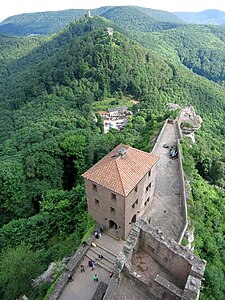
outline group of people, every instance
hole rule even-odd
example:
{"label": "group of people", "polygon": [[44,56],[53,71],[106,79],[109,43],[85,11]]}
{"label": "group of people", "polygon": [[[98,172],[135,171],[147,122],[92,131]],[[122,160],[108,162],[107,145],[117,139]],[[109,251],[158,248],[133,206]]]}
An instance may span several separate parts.
{"label": "group of people", "polygon": [[[92,269],[93,270],[94,270],[96,263],[94,260],[90,259],[89,259],[88,263],[88,267]],[[99,260],[99,261],[105,258],[104,257],[102,254],[99,254],[97,260]],[[83,271],[84,268],[84,267],[85,266],[81,265]]]}
{"label": "group of people", "polygon": [[[91,268],[92,272],[94,270],[96,263],[94,260],[90,259],[88,261],[88,267]],[[94,282],[98,282],[98,275],[96,274],[94,274],[93,277]],[[82,273],[86,272],[85,271],[85,269],[84,265],[80,265],[81,274]],[[100,255],[99,253],[98,258],[100,260],[104,259],[104,257],[101,253]],[[110,278],[112,278],[114,273],[111,271],[109,275]]]}
{"label": "group of people", "polygon": [[178,156],[179,152],[177,147],[175,146],[171,146],[169,151],[169,155],[170,159],[174,159],[179,157]]}
{"label": "group of people", "polygon": [[100,229],[95,231],[94,232],[95,238],[99,239],[100,237],[101,239],[101,230]]}
{"label": "group of people", "polygon": [[[93,271],[95,268],[96,262],[94,260],[90,259],[88,261],[88,267]],[[94,231],[95,238],[99,239],[100,237],[101,239],[102,228],[100,228]],[[97,274],[94,274],[93,277],[93,281],[98,283],[99,279]],[[85,273],[85,267],[82,263],[80,266],[80,269],[81,273]],[[102,254],[99,254],[97,260],[101,260],[105,258],[104,257]],[[87,242],[85,240],[82,244],[83,249],[84,248],[88,246]],[[114,274],[112,271],[111,271],[109,275],[110,278],[112,278]],[[72,277],[70,273],[68,276],[69,281],[72,281]],[[97,247],[96,246],[93,242],[91,245],[95,247]]]}
{"label": "group of people", "polygon": [[[88,261],[88,267],[91,268],[92,272],[94,269],[96,264],[94,260],[90,259]],[[93,277],[93,281],[98,283],[99,279],[97,274],[94,274]],[[85,267],[82,263],[80,266],[81,273],[85,273]],[[99,261],[100,260],[104,259],[103,255],[99,254],[98,257]],[[73,279],[71,274],[69,274],[68,277],[69,281],[72,281]],[[110,278],[112,278],[114,274],[114,273],[112,270],[109,275]]]}

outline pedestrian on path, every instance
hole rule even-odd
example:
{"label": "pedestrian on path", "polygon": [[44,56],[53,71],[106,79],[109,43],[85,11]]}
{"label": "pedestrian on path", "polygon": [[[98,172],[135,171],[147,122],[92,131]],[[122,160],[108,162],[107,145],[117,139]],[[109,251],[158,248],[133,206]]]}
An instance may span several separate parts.
{"label": "pedestrian on path", "polygon": [[111,271],[109,277],[112,278],[114,274],[113,270],[112,273]]}
{"label": "pedestrian on path", "polygon": [[102,254],[99,254],[98,256],[100,260],[104,258]]}
{"label": "pedestrian on path", "polygon": [[94,282],[97,282],[98,284],[98,275],[96,273],[93,277]]}
{"label": "pedestrian on path", "polygon": [[85,272],[84,265],[82,265],[80,266],[81,272],[81,273]]}
{"label": "pedestrian on path", "polygon": [[72,279],[72,275],[70,273],[68,276],[68,279],[71,283]]}
{"label": "pedestrian on path", "polygon": [[90,259],[88,262],[88,265],[91,269],[93,266],[93,261]]}
{"label": "pedestrian on path", "polygon": [[95,264],[95,262],[94,261],[90,259],[88,262],[88,266],[93,270],[94,270]]}
{"label": "pedestrian on path", "polygon": [[83,241],[82,246],[84,248],[88,245],[86,241]]}
{"label": "pedestrian on path", "polygon": [[99,239],[99,236],[98,231],[96,231],[94,232],[95,238]]}

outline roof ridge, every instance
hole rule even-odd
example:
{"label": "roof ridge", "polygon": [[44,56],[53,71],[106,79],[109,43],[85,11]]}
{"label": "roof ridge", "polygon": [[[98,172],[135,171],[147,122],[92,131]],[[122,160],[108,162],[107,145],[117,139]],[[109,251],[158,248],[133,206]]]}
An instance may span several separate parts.
{"label": "roof ridge", "polygon": [[115,161],[117,170],[119,175],[119,177],[123,191],[125,197],[126,196],[126,192],[124,188],[123,182],[121,176],[118,165],[117,164],[117,158]]}

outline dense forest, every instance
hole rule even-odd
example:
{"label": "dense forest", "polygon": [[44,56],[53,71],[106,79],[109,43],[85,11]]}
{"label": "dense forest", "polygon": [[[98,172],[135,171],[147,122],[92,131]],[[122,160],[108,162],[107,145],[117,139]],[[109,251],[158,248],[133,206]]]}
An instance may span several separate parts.
{"label": "dense forest", "polygon": [[[224,52],[224,31],[223,27],[199,26],[199,37],[193,25],[176,24],[164,19],[157,31],[152,27],[152,21],[139,23],[138,32],[124,26],[124,22],[139,22],[143,17],[143,11],[139,10],[138,14],[131,20],[130,9],[125,16],[124,20],[121,13],[113,16],[113,10],[104,9],[104,13],[111,16],[111,21],[100,17],[83,18],[73,22],[58,33],[50,36],[40,36],[12,37],[4,35],[0,36],[1,45],[0,58],[0,128],[0,271],[0,298],[7,300],[14,299],[24,292],[32,299],[43,299],[49,285],[45,285],[35,289],[31,287],[32,279],[45,269],[50,262],[59,260],[75,251],[80,244],[84,235],[93,228],[94,222],[87,213],[83,181],[80,175],[118,144],[122,142],[146,151],[150,150],[164,120],[171,115],[167,112],[167,104],[171,102],[182,105],[188,103],[192,104],[203,118],[203,126],[196,136],[196,144],[191,147],[185,140],[182,145],[185,158],[185,170],[191,186],[189,212],[191,223],[195,229],[195,252],[207,260],[206,278],[201,295],[202,299],[224,299],[224,255],[224,213],[225,159],[224,153],[225,139],[225,94],[222,56]],[[124,99],[138,99],[140,104],[131,104],[133,115],[124,131],[111,131],[107,134],[103,134],[101,121],[96,122],[94,117],[95,105],[102,103],[106,98],[113,103],[123,103]],[[220,68],[215,67],[213,56],[199,67],[197,56],[200,50],[206,53],[213,51],[218,55],[216,62]],[[107,33],[106,27],[114,28],[113,36]],[[201,49],[200,35],[206,41]],[[217,46],[212,45],[216,39]]]}

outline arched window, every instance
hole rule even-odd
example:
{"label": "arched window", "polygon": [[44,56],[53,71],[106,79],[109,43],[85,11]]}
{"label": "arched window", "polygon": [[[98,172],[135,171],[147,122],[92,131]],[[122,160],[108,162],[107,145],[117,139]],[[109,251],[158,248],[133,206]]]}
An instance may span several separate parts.
{"label": "arched window", "polygon": [[112,228],[117,230],[118,226],[117,225],[114,221],[110,220],[109,221],[109,229],[111,229]]}

